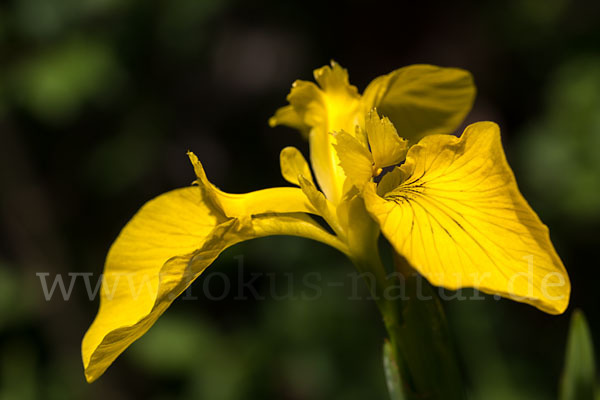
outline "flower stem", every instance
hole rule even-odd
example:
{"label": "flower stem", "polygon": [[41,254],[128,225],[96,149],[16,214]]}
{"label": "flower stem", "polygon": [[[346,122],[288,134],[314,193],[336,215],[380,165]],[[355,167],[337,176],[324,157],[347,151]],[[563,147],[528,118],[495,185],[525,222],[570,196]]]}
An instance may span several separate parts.
{"label": "flower stem", "polygon": [[377,285],[371,288],[384,321],[389,337],[390,344],[401,380],[397,386],[403,388],[405,400],[464,400],[465,396],[462,373],[455,348],[442,305],[433,287],[418,274],[414,270],[403,257],[394,254],[395,273],[382,278],[380,272],[384,271],[379,255],[372,257],[377,253],[371,253],[369,265],[359,267],[359,271],[367,269],[375,274]]}

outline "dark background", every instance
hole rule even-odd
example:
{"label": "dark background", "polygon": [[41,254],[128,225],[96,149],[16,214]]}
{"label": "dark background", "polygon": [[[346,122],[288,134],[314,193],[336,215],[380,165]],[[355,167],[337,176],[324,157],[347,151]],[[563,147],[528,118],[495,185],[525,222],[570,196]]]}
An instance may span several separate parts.
{"label": "dark background", "polygon": [[[571,306],[563,316],[550,316],[526,305],[504,301],[448,302],[447,308],[463,357],[472,399],[555,399],[563,360],[569,315],[578,306],[587,314],[595,340],[600,342],[600,317],[598,307],[600,220],[600,7],[599,1],[539,0],[424,2],[363,2],[200,0],[14,0],[0,2],[0,399],[150,398],[155,399],[383,399],[387,397],[380,357],[383,329],[375,307],[369,300],[347,300],[352,287],[329,287],[326,282],[345,281],[354,268],[345,258],[323,245],[295,238],[264,238],[227,250],[212,268],[234,281],[233,293],[216,302],[202,295],[205,288],[215,295],[223,292],[222,280],[201,278],[192,287],[196,301],[177,300],[151,331],[128,350],[96,384],[85,384],[79,353],[80,340],[97,311],[97,301],[89,301],[80,275],[67,302],[57,293],[46,302],[38,273],[48,272],[50,284],[56,275],[78,272],[93,273],[92,284],[98,279],[108,247],[129,218],[145,201],[167,190],[187,185],[195,178],[185,152],[192,149],[202,161],[211,180],[228,192],[242,192],[285,184],[279,173],[278,153],[286,145],[296,145],[308,156],[308,144],[293,130],[267,127],[267,119],[283,104],[293,79],[312,79],[312,70],[334,59],[349,69],[351,82],[362,91],[372,78],[407,64],[426,63],[466,68],[474,74],[479,96],[467,121],[492,120],[500,124],[508,157],[524,194],[551,230],[552,239],[569,272],[573,287]],[[296,298],[235,301],[235,281],[250,278],[253,272],[270,273],[256,280],[263,295],[273,288],[289,294],[287,276],[298,294],[304,275],[321,272],[322,295],[309,301]]]}

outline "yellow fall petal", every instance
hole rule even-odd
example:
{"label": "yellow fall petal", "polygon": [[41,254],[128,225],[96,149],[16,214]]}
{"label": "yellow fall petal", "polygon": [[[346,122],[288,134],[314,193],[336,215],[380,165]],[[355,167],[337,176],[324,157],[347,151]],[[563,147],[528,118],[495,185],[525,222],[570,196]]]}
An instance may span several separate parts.
{"label": "yellow fall petal", "polygon": [[[82,344],[82,350],[86,379],[90,382],[96,380],[127,347],[145,333],[176,298],[227,248],[242,241],[273,235],[291,235],[319,240],[338,248],[339,243],[306,214],[265,214],[252,217],[230,219],[214,227],[208,233],[204,228],[195,235],[190,234],[189,229],[198,228],[198,221],[211,220],[206,214],[186,215],[186,220],[164,220],[165,210],[170,208],[172,212],[179,212],[178,206],[185,205],[190,212],[200,211],[187,202],[193,197],[190,190],[198,188],[186,188],[163,195],[144,207],[125,228],[111,249],[107,258],[101,292],[101,303],[98,315],[86,334]],[[190,198],[174,207],[173,198],[182,194]]]}
{"label": "yellow fall petal", "polygon": [[[153,306],[158,288],[161,269],[166,262],[174,257],[172,263],[186,264],[195,250],[204,242],[212,230],[221,222],[226,221],[211,209],[204,201],[199,187],[188,187],[166,193],[148,202],[125,227],[111,248],[106,261],[101,290],[100,308],[96,318],[83,339],[82,348],[82,356],[87,380],[91,382],[100,376],[122,350],[145,332],[149,328],[141,325],[138,329],[128,328],[137,324],[149,313]],[[117,351],[101,344],[110,333],[110,343],[120,342]]]}
{"label": "yellow fall petal", "polygon": [[403,174],[402,169],[398,168],[394,168],[393,170],[383,176],[379,183],[377,185],[377,194],[382,197],[387,193],[395,189],[402,181]]}
{"label": "yellow fall petal", "polygon": [[387,117],[380,118],[375,108],[374,109],[368,115],[365,122],[365,129],[367,133],[371,152],[374,160],[375,168],[383,168],[398,164],[404,160],[408,146],[407,141],[399,136],[394,126]]}
{"label": "yellow fall petal", "polygon": [[522,196],[503,152],[498,126],[490,121],[470,125],[460,138],[447,135],[428,136],[410,149],[405,162],[384,184],[389,188],[395,179],[398,186],[386,193],[378,193],[374,183],[367,184],[363,194],[368,211],[379,223],[382,231],[398,253],[402,255],[423,275],[434,284],[452,289],[463,287],[475,287],[487,293],[497,294],[530,304],[548,313],[554,314],[563,313],[569,303],[570,285],[567,273],[550,240],[548,230]]}
{"label": "yellow fall petal", "polygon": [[182,293],[197,276],[204,271],[224,249],[241,241],[271,235],[294,235],[323,242],[346,253],[347,247],[302,211],[315,211],[300,188],[277,188],[240,195],[232,195],[219,191],[208,181],[198,160],[191,154],[198,177],[198,185],[168,192],[146,203],[123,229],[111,247],[106,260],[100,295],[100,306],[97,316],[82,341],[82,356],[87,380],[91,382],[98,378],[118,356],[134,341],[145,333],[178,295]]}
{"label": "yellow fall petal", "polygon": [[413,144],[425,135],[443,133],[451,133],[458,127],[472,107],[476,91],[471,74],[467,71],[455,68],[445,68],[429,65],[413,65],[398,69],[386,75],[377,78],[370,83],[363,94],[363,109],[365,113],[376,107],[381,114],[388,117],[394,125],[400,136],[409,139]]}
{"label": "yellow fall petal", "polygon": [[301,186],[297,178],[301,175],[312,183],[313,183],[312,175],[309,166],[301,152],[297,148],[289,146],[283,149],[280,154],[280,166],[282,174],[285,180],[294,185]]}

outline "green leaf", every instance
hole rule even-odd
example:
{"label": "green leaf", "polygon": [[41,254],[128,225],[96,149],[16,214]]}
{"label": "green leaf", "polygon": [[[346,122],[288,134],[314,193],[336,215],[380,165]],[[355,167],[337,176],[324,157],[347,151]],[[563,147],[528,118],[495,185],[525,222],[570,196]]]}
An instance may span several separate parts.
{"label": "green leaf", "polygon": [[582,311],[576,310],[573,314],[571,321],[567,344],[563,374],[560,387],[560,400],[594,400],[595,384],[595,368],[594,351],[592,339],[590,331],[584,315]]}
{"label": "green leaf", "polygon": [[391,400],[405,400],[405,397],[403,393],[402,384],[397,362],[394,353],[394,348],[388,340],[385,340],[383,350],[383,362],[387,386],[390,397]]}

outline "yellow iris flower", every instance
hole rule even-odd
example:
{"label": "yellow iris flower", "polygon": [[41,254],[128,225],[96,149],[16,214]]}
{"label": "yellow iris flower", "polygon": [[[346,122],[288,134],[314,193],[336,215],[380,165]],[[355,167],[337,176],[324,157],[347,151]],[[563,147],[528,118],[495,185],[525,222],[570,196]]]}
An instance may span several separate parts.
{"label": "yellow iris flower", "polygon": [[[133,341],[143,335],[167,308],[226,248],[242,241],[272,235],[293,235],[323,242],[345,253],[360,270],[373,272],[381,283],[386,277],[378,255],[378,237],[382,232],[397,253],[433,284],[451,289],[471,287],[521,301],[553,314],[562,313],[568,305],[570,290],[568,275],[549,238],[548,231],[520,193],[502,149],[498,125],[485,121],[468,126],[459,138],[448,134],[455,130],[471,108],[476,91],[470,74],[464,70],[423,65],[405,67],[371,81],[362,95],[349,83],[347,72],[336,63],[315,70],[316,83],[296,81],[288,97],[290,104],[278,110],[269,122],[273,126],[281,124],[297,128],[307,136],[310,146],[310,159],[317,182],[301,152],[292,147],[284,148],[280,156],[282,176],[295,187],[272,188],[244,194],[227,194],[210,183],[199,160],[192,153],[188,154],[198,177],[193,186],[170,191],[146,203],[120,233],[107,255],[98,314],[82,341],[82,355],[87,381],[95,381]],[[314,220],[310,215],[322,216],[333,233]]]}

